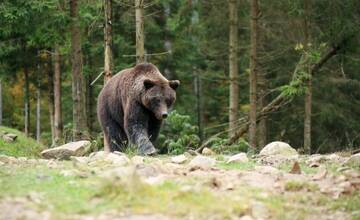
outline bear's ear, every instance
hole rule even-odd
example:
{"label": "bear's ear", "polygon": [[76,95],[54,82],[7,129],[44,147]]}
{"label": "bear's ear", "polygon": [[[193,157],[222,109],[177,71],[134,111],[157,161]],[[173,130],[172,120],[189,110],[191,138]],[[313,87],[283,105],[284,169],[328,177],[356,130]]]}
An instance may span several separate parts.
{"label": "bear's ear", "polygon": [[173,80],[169,81],[169,84],[172,89],[176,90],[180,84],[180,81],[178,80]]}
{"label": "bear's ear", "polygon": [[147,90],[151,88],[155,85],[155,83],[149,79],[145,79],[143,84],[144,84],[145,89]]}

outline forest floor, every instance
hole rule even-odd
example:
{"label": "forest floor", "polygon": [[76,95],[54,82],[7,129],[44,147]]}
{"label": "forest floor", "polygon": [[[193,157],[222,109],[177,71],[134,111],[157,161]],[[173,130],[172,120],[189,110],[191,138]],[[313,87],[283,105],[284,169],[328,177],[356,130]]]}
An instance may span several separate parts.
{"label": "forest floor", "polygon": [[288,158],[282,157],[254,157],[244,162],[227,163],[228,157],[223,155],[197,156],[197,164],[192,161],[194,157],[188,154],[176,161],[169,156],[144,157],[113,153],[110,157],[101,152],[85,157],[75,157],[66,161],[36,159],[0,155],[0,220],[23,219],[140,219],[248,219],[360,219],[360,173],[358,167],[344,166],[345,157],[335,154],[292,157]]}

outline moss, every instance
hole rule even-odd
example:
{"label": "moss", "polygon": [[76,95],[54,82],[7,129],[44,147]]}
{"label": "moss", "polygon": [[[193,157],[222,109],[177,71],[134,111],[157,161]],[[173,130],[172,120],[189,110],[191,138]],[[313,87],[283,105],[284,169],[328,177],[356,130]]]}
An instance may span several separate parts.
{"label": "moss", "polygon": [[304,190],[306,191],[313,192],[317,190],[318,190],[318,186],[316,184],[312,183],[296,181],[289,181],[285,183],[285,190],[288,191],[300,191]]}
{"label": "moss", "polygon": [[217,164],[217,167],[223,169],[230,170],[234,169],[239,170],[249,170],[254,168],[256,164],[254,161],[250,160],[246,163],[231,163],[221,162]]}
{"label": "moss", "polygon": [[18,136],[16,140],[13,142],[9,143],[5,142],[1,137],[0,140],[0,154],[4,154],[9,156],[22,157],[30,157],[34,158],[39,157],[40,153],[44,148],[44,146],[43,145],[38,143],[33,139],[25,136],[25,134],[15,129],[13,129],[5,127],[0,127],[0,132],[3,133],[7,132],[16,134]]}

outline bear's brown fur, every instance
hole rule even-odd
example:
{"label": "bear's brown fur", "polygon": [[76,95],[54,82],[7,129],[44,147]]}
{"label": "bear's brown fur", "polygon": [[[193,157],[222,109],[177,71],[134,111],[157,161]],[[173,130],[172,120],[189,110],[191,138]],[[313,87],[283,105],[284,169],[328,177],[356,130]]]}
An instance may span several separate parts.
{"label": "bear's brown fur", "polygon": [[113,76],[106,84],[99,95],[97,109],[98,117],[104,133],[104,147],[106,151],[124,150],[129,142],[137,146],[140,154],[150,155],[156,152],[153,143],[157,138],[163,119],[167,117],[168,111],[172,106],[176,99],[176,89],[179,85],[180,81],[176,80],[168,81],[154,65],[149,63],[145,64],[137,64],[134,68],[126,69]]}

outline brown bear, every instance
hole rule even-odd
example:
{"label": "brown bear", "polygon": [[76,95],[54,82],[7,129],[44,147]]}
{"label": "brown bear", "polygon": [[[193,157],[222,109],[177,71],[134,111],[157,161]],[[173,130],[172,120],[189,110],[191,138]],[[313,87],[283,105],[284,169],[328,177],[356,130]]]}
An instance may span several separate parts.
{"label": "brown bear", "polygon": [[149,63],[143,63],[122,71],[113,76],[105,85],[99,95],[98,99],[97,110],[98,116],[104,135],[104,147],[105,151],[123,151],[129,142],[137,146],[139,154],[148,155],[154,154],[156,151],[153,144],[158,136],[162,122],[168,115],[168,111],[170,110],[176,99],[176,90],[180,83],[178,80],[167,80],[160,72],[157,67]]}

